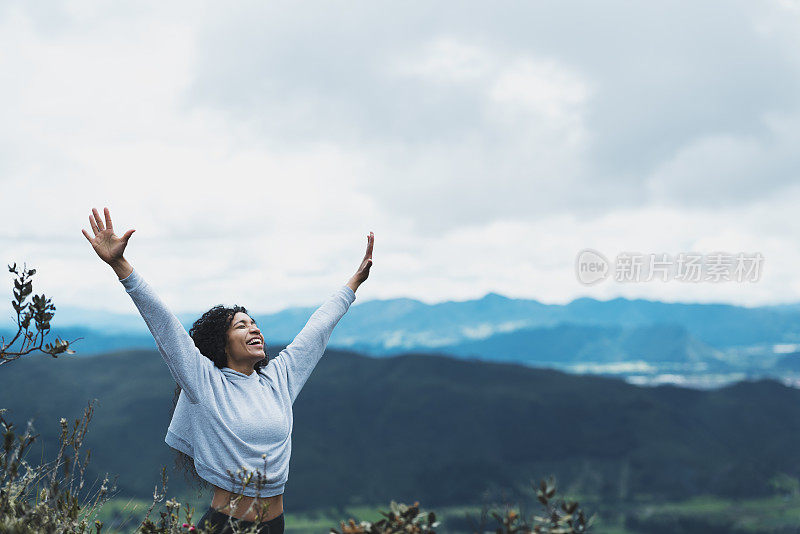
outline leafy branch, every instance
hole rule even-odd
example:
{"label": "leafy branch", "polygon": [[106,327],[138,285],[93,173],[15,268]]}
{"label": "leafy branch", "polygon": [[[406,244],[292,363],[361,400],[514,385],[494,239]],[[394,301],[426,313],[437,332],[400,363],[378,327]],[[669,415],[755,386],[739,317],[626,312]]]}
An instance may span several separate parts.
{"label": "leafy branch", "polygon": [[399,534],[404,533],[435,534],[434,528],[440,525],[434,512],[421,512],[418,501],[411,506],[391,501],[389,512],[379,511],[384,518],[374,523],[363,521],[357,524],[351,517],[347,523],[340,521],[341,532],[334,528],[330,528],[330,534]]}
{"label": "leafy branch", "polygon": [[467,516],[473,524],[473,529],[476,534],[485,532],[487,528],[486,522],[489,514],[495,519],[498,524],[494,531],[498,534],[582,534],[590,532],[595,516],[588,519],[578,502],[564,499],[557,496],[556,480],[552,478],[540,481],[538,487],[534,484],[538,501],[542,507],[542,513],[526,517],[507,505],[502,512],[484,509],[481,513],[481,520],[478,525],[471,516]]}
{"label": "leafy branch", "polygon": [[21,268],[15,264],[8,266],[9,272],[15,275],[12,306],[16,314],[17,333],[7,343],[5,337],[0,336],[0,367],[25,355],[35,352],[41,352],[57,358],[59,354],[72,354],[76,351],[70,349],[70,343],[57,337],[52,343],[45,343],[46,338],[50,332],[50,323],[56,309],[51,300],[44,295],[33,294],[32,278],[36,273],[36,269],[28,269],[25,264]]}

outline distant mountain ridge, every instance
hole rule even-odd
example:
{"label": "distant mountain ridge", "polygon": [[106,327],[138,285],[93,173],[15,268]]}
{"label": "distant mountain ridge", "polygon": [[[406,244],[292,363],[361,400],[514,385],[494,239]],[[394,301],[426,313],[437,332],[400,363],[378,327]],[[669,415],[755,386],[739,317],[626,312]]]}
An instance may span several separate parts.
{"label": "distant mountain ridge", "polygon": [[[634,326],[661,323],[669,323],[683,325],[689,333],[705,343],[719,347],[765,342],[800,342],[800,303],[749,308],[727,304],[670,303],[640,299],[617,298],[602,301],[587,297],[578,298],[565,305],[545,304],[533,299],[511,298],[491,292],[479,299],[428,304],[411,298],[375,299],[355,303],[347,314],[348,321],[337,329],[339,345],[350,346],[371,339],[376,352],[389,352],[411,348],[436,347],[525,328],[551,326],[564,322],[578,324]],[[107,333],[146,333],[145,325],[137,313],[123,314],[79,308],[60,307],[53,323],[55,327],[82,327]],[[288,341],[301,328],[316,306],[290,308],[271,314],[254,313],[262,321],[265,331],[277,342]],[[188,328],[199,313],[178,314],[181,320]]]}
{"label": "distant mountain ridge", "polygon": [[[698,364],[715,369],[723,367],[721,353],[732,347],[800,343],[800,304],[750,308],[724,304],[690,304],[619,298],[603,301],[583,296],[564,305],[542,303],[536,300],[511,298],[495,293],[488,293],[479,299],[428,304],[408,298],[356,301],[334,331],[329,346],[380,356],[403,353],[432,351],[495,361],[512,361],[534,365],[562,365],[635,361],[677,364]],[[68,339],[85,338],[74,347],[83,355],[132,348],[153,348],[154,344],[141,318],[135,314],[115,314],[67,307],[57,311],[53,332]],[[291,308],[270,314],[255,314],[269,343],[288,343],[302,328],[317,306]],[[188,329],[199,314],[178,315]]]}
{"label": "distant mountain ridge", "polygon": [[691,336],[685,327],[675,324],[659,324],[634,326],[604,325],[587,325],[567,323],[560,323],[552,327],[524,328],[508,333],[493,334],[487,338],[439,347],[444,353],[466,357],[552,366],[560,366],[578,363],[606,363],[632,360],[653,363],[693,364],[708,364],[715,361],[722,368],[726,367],[719,351]]}

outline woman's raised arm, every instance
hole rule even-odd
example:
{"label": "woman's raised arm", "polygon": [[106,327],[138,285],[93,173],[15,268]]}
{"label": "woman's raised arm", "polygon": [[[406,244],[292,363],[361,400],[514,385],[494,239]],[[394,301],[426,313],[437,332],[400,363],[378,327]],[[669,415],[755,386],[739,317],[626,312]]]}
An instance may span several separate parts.
{"label": "woman's raised arm", "polygon": [[82,233],[90,243],[100,259],[110,265],[131,297],[153,336],[160,352],[174,378],[193,404],[199,402],[210,389],[206,386],[215,369],[212,361],[202,355],[181,323],[146,282],[124,257],[124,252],[130,238],[135,230],[128,230],[121,238],[115,235],[109,210],[105,208],[103,221],[94,208],[89,218],[94,238],[83,228]]}
{"label": "woman's raised arm", "polygon": [[323,354],[335,326],[347,311],[355,298],[355,291],[368,277],[373,262],[372,255],[374,236],[370,231],[366,252],[356,272],[346,284],[337,289],[312,315],[302,330],[287,347],[278,354],[270,363],[286,380],[291,400],[293,404],[299,393]]}

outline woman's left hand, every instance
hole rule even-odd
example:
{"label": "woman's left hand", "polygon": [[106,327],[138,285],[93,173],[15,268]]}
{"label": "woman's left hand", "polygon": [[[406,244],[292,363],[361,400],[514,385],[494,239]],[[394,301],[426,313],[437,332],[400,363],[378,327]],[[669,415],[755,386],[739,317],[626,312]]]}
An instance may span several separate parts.
{"label": "woman's left hand", "polygon": [[356,273],[352,276],[347,285],[355,292],[358,287],[368,278],[370,269],[373,263],[372,256],[374,241],[374,235],[371,231],[367,237],[368,242],[365,255]]}

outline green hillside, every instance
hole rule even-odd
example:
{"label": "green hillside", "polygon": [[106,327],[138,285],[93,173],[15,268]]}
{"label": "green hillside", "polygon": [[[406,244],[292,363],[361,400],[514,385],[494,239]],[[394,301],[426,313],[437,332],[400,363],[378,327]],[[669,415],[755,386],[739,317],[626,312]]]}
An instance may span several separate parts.
{"label": "green hillside", "polygon": [[[648,495],[673,499],[708,493],[729,497],[749,497],[771,493],[768,482],[777,472],[800,477],[800,457],[795,453],[800,437],[800,392],[770,381],[743,383],[717,391],[697,391],[672,387],[640,388],[613,379],[572,375],[514,365],[418,354],[379,359],[332,350],[325,355],[296,402],[292,463],[285,497],[295,510],[365,503],[419,500],[431,507],[480,502],[483,492],[529,488],[529,480],[553,473],[569,491],[615,497]],[[77,417],[90,397],[100,400],[87,439],[94,471],[118,474],[121,494],[149,499],[162,465],[172,465],[173,454],[163,441],[169,419],[174,384],[157,351],[131,351],[84,358],[27,358],[0,369],[0,407],[10,408],[10,419],[22,423],[33,416],[43,443],[52,445],[60,417]],[[177,492],[186,487],[173,475],[171,489]]]}

